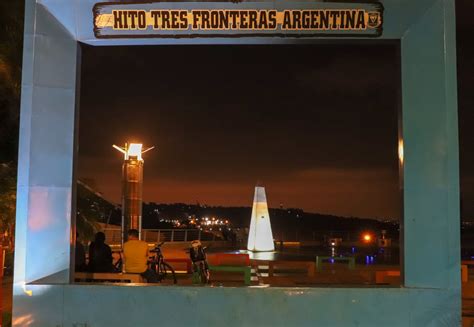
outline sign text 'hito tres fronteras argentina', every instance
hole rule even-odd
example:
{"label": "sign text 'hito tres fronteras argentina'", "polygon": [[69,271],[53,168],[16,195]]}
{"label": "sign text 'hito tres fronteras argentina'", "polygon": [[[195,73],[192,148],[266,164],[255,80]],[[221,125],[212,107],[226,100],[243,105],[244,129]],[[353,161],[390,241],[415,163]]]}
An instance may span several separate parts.
{"label": "sign text 'hito tres fronteras argentina'", "polygon": [[193,37],[234,37],[269,36],[292,37],[329,36],[380,36],[382,32],[383,20],[383,6],[379,3],[332,3],[328,2],[308,3],[295,3],[293,7],[278,9],[277,3],[272,7],[268,7],[273,3],[245,3],[245,8],[240,8],[242,4],[218,3],[193,3],[182,3],[177,10],[174,2],[171,10],[170,3],[99,3],[94,6],[94,30],[96,38]]}

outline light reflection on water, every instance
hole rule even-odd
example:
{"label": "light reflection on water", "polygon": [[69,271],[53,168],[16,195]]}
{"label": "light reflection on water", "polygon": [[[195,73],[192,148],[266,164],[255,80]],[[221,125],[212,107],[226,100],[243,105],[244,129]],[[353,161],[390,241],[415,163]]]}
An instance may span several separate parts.
{"label": "light reflection on water", "polygon": [[242,250],[226,251],[229,253],[242,253],[249,254],[250,259],[268,261],[282,260],[287,261],[312,261],[316,259],[316,256],[329,256],[336,257],[341,256],[350,257],[354,256],[356,259],[356,263],[368,265],[379,264],[399,264],[399,248],[378,248],[338,247],[287,247],[276,250],[278,251],[260,252],[254,252],[246,250]]}
{"label": "light reflection on water", "polygon": [[259,252],[254,252],[246,250],[240,250],[237,252],[242,253],[249,254],[250,259],[255,260],[264,260],[273,261],[277,260],[277,251]]}

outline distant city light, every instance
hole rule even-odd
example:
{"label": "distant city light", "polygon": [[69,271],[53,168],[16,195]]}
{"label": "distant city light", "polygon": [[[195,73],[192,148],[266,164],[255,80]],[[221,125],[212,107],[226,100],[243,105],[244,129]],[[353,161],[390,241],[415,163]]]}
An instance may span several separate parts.
{"label": "distant city light", "polygon": [[373,238],[371,234],[369,233],[365,233],[363,236],[363,238],[364,242],[368,243],[372,241]]}

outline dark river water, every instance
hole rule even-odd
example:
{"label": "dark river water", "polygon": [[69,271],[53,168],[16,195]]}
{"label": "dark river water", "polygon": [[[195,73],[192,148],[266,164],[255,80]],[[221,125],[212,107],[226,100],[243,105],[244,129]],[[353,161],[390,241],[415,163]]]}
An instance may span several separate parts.
{"label": "dark river water", "polygon": [[[266,260],[273,261],[277,260],[294,261],[312,261],[316,259],[316,256],[330,256],[337,257],[341,256],[345,257],[352,256],[356,258],[356,264],[375,265],[396,265],[400,264],[399,248],[397,247],[388,248],[364,247],[359,248],[355,247],[285,247],[272,252],[255,252],[244,250],[224,251],[228,253],[248,253],[251,259],[258,260]],[[210,253],[215,252],[222,252],[217,249],[209,250]]]}

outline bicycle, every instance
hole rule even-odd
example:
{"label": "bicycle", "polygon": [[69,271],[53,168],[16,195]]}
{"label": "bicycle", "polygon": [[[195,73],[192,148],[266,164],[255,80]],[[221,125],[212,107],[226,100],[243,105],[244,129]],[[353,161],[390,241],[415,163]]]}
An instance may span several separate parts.
{"label": "bicycle", "polygon": [[193,264],[193,275],[192,279],[194,284],[206,284],[210,283],[210,275],[209,268],[207,262],[207,257],[205,251],[207,247],[202,247],[201,242],[197,240],[192,242],[192,246],[189,250],[191,260]]}
{"label": "bicycle", "polygon": [[210,283],[210,275],[208,267],[207,269],[206,263],[204,260],[200,260],[193,263],[194,268],[193,279],[193,283],[200,284],[206,284]]}
{"label": "bicycle", "polygon": [[157,244],[154,249],[149,252],[154,253],[154,254],[150,259],[148,263],[149,264],[149,268],[156,272],[159,278],[160,283],[163,279],[171,277],[175,285],[177,282],[177,280],[175,272],[172,266],[165,261],[161,250],[161,246],[166,242],[162,242]]}

